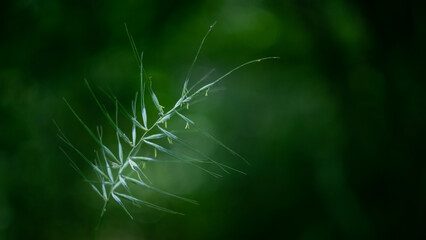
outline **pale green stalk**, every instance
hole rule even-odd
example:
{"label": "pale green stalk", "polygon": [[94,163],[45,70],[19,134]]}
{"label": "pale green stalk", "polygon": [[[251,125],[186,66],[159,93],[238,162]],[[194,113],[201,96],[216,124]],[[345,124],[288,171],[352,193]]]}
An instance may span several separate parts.
{"label": "pale green stalk", "polygon": [[[155,205],[132,196],[128,182],[147,188],[165,195],[173,197],[196,204],[197,202],[163,191],[152,186],[148,177],[139,165],[148,162],[164,162],[150,157],[138,154],[143,144],[157,152],[168,155],[178,161],[192,165],[216,177],[221,177],[220,174],[204,168],[198,164],[203,163],[213,164],[227,174],[230,170],[245,174],[236,169],[214,160],[175,134],[178,131],[166,129],[167,123],[172,117],[176,115],[187,123],[185,128],[193,127],[211,140],[248,163],[244,158],[208,133],[202,130],[181,112],[189,107],[202,92],[206,91],[206,97],[209,89],[235,71],[247,65],[276,57],[268,57],[249,61],[234,68],[220,77],[193,92],[194,88],[206,79],[212,71],[208,73],[191,87],[188,86],[192,73],[202,47],[207,36],[211,31],[213,24],[203,38],[185,79],[182,94],[171,109],[165,112],[152,88],[152,82],[148,77],[148,91],[160,116],[149,128],[148,125],[145,102],[145,89],[146,83],[144,79],[145,71],[142,64],[143,54],[138,54],[135,43],[126,26],[128,37],[140,70],[140,111],[142,118],[142,123],[137,120],[137,115],[138,92],[132,104],[131,115],[115,96],[106,95],[116,104],[116,111],[115,122],[110,115],[104,105],[103,106],[87,81],[86,83],[96,103],[116,133],[118,145],[118,154],[114,154],[102,141],[103,133],[102,128],[98,127],[98,136],[96,136],[66,100],[65,102],[73,114],[99,146],[100,150],[93,163],[71,143],[58,126],[58,132],[59,138],[85,160],[93,169],[101,185],[99,190],[94,181],[89,181],[62,148],[61,149],[71,161],[72,165],[101,197],[104,202],[95,230],[95,239],[98,232],[111,198],[119,204],[129,216],[133,219],[121,199],[130,201],[137,205],[140,204],[173,214],[180,214],[180,213]],[[171,143],[174,141],[178,144],[190,150],[200,158],[197,158],[179,153],[160,144],[151,142],[164,137]],[[132,123],[131,139],[120,129],[118,122],[118,115],[119,109]],[[131,148],[125,157],[121,140]],[[151,134],[154,129],[160,130],[160,134]],[[121,193],[119,189],[126,190],[128,194]],[[143,130],[138,139],[137,134]],[[136,173],[137,179],[131,176]],[[166,124],[163,129],[160,124]]]}

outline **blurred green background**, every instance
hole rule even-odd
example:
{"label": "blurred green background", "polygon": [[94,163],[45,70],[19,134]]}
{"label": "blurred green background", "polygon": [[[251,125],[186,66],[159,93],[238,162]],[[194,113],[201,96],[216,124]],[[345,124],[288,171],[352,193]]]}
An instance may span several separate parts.
{"label": "blurred green background", "polygon": [[[212,0],[198,1],[91,1],[18,0],[2,2],[0,15],[0,239],[90,239],[103,203],[73,169],[58,148],[59,142],[52,119],[56,120],[74,143],[92,158],[94,145],[62,101],[65,96],[92,129],[98,124],[108,126],[84,84],[84,77],[94,86],[111,89],[128,108],[138,86],[138,70],[124,28],[126,22],[139,50],[145,51],[144,63],[160,100],[168,109],[179,96],[184,78],[201,40],[211,23],[218,20],[201,53],[193,77],[193,82],[214,67],[217,76],[246,61],[267,56],[281,56],[280,60],[265,61],[240,70],[219,84],[220,92],[210,94],[208,100],[190,109],[191,115],[205,129],[252,162],[249,167],[204,138],[197,138],[201,148],[217,159],[247,172],[247,176],[234,173],[218,180],[190,167],[172,165],[148,166],[157,187],[200,201],[199,207],[153,193],[153,202],[182,212],[185,216],[170,215],[144,208],[130,208],[136,220],[132,221],[115,203],[108,210],[100,231],[101,239],[424,239],[426,235],[426,163],[424,159],[426,107],[424,72],[425,62],[426,16],[424,3],[405,1],[289,1],[285,0],[265,1]],[[81,159],[75,158],[85,173],[91,171]],[[115,138],[110,128],[105,132]]]}

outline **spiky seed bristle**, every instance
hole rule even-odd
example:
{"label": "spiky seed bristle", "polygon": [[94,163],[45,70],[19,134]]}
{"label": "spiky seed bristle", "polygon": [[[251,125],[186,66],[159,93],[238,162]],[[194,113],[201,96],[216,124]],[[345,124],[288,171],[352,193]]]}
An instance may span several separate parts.
{"label": "spiky seed bristle", "polygon": [[[159,151],[171,157],[176,160],[190,164],[215,177],[221,177],[221,175],[200,165],[206,163],[213,164],[226,173],[230,170],[245,174],[240,171],[214,160],[176,135],[174,131],[167,130],[167,120],[176,114],[185,121],[185,129],[189,129],[190,125],[209,139],[223,147],[234,155],[246,161],[243,157],[206,132],[198,128],[194,122],[179,112],[180,110],[189,109],[190,102],[200,93],[204,91],[206,97],[211,87],[235,71],[249,64],[278,57],[270,57],[253,60],[239,65],[215,80],[203,86],[194,92],[192,90],[209,76],[213,70],[208,73],[189,88],[188,87],[193,68],[206,38],[216,22],[210,27],[203,39],[186,77],[181,96],[172,109],[165,113],[163,108],[153,90],[151,77],[147,77],[148,81],[148,93],[151,97],[154,105],[158,112],[159,118],[149,128],[147,122],[147,115],[145,103],[145,90],[146,82],[143,76],[147,76],[142,63],[143,53],[139,56],[135,43],[126,26],[126,31],[137,62],[140,69],[140,108],[142,119],[141,123],[136,119],[138,92],[133,102],[130,114],[114,95],[107,95],[115,103],[116,117],[115,122],[104,106],[98,99],[87,80],[86,84],[93,98],[110,125],[114,128],[117,139],[118,153],[114,154],[102,141],[103,132],[101,127],[97,127],[98,136],[96,136],[64,98],[64,100],[71,111],[84,128],[100,147],[100,151],[96,153],[95,163],[92,162],[68,140],[61,129],[57,126],[59,138],[72,149],[91,166],[99,180],[100,187],[87,180],[95,191],[104,201],[104,206],[101,213],[100,221],[106,209],[107,203],[112,197],[133,220],[133,218],[121,200],[124,199],[163,211],[176,214],[180,213],[140,200],[132,196],[126,182],[129,181],[160,193],[194,203],[197,202],[151,187],[149,177],[142,170],[146,168],[146,162],[163,162],[156,159]],[[150,141],[167,137],[168,144],[173,144],[173,141],[189,150],[198,157],[189,156]],[[132,123],[132,139],[131,141],[118,125],[118,115],[119,109]],[[146,156],[137,156],[142,144],[147,144],[154,148],[154,158]],[[70,160],[74,169],[86,179],[80,170],[62,148],[61,149]],[[162,133],[148,135],[153,128],[158,128]],[[126,189],[130,195],[117,192],[121,188]],[[129,144],[126,148],[121,145],[121,140]],[[135,172],[139,179],[135,179],[130,176]],[[137,128],[143,130],[143,134],[139,135]],[[160,127],[160,123],[164,123],[165,130]],[[140,161],[142,169],[138,165],[135,161]],[[141,175],[146,179],[147,183],[142,180]],[[119,170],[112,171],[110,166]],[[130,145],[130,150],[124,155]]]}

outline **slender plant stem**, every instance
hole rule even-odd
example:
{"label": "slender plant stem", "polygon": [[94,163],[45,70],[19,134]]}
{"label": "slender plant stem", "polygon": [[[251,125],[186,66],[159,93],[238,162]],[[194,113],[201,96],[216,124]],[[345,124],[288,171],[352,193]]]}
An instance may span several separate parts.
{"label": "slender plant stem", "polygon": [[96,240],[103,217],[106,210],[106,208],[109,202],[109,197],[105,202],[101,211],[100,217],[99,217],[97,225],[94,232],[94,239]]}

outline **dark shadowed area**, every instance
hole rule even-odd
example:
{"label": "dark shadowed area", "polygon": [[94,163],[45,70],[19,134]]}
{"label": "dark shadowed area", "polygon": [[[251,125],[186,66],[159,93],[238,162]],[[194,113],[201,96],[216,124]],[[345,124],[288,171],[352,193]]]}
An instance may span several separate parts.
{"label": "dark shadowed area", "polygon": [[[233,0],[173,1],[89,1],[18,0],[2,2],[0,14],[0,239],[92,239],[103,201],[74,169],[59,147],[64,148],[87,176],[94,178],[93,170],[57,137],[56,121],[70,140],[92,160],[96,145],[63,101],[64,97],[92,130],[98,125],[103,125],[105,140],[115,148],[115,133],[91,96],[84,79],[88,81],[111,114],[115,113],[114,104],[101,90],[112,91],[129,111],[139,85],[139,71],[124,26],[125,22],[139,51],[144,51],[144,66],[162,105],[169,110],[180,96],[185,78],[202,39],[212,23],[217,21],[199,56],[190,81],[190,86],[212,69],[216,71],[205,81],[212,81],[244,62],[264,57],[279,56],[278,60],[267,60],[239,69],[213,87],[203,101],[190,107],[187,113],[197,124],[247,159],[248,165],[211,140],[195,133],[183,136],[213,159],[248,173],[244,175],[234,172],[217,179],[187,164],[164,163],[146,164],[144,169],[156,187],[200,202],[195,205],[139,188],[136,193],[151,202],[185,214],[181,216],[127,204],[135,220],[131,220],[116,202],[109,204],[99,231],[99,239],[426,239],[426,163],[425,159],[426,113],[425,78],[426,4],[407,1],[352,1],[336,0],[314,1],[262,0],[248,1]],[[146,97],[149,117],[157,114],[151,99]],[[184,130],[185,123],[171,119],[169,127]],[[122,117],[123,128],[130,132],[130,124]],[[153,156],[152,148],[144,145],[142,151]]]}

